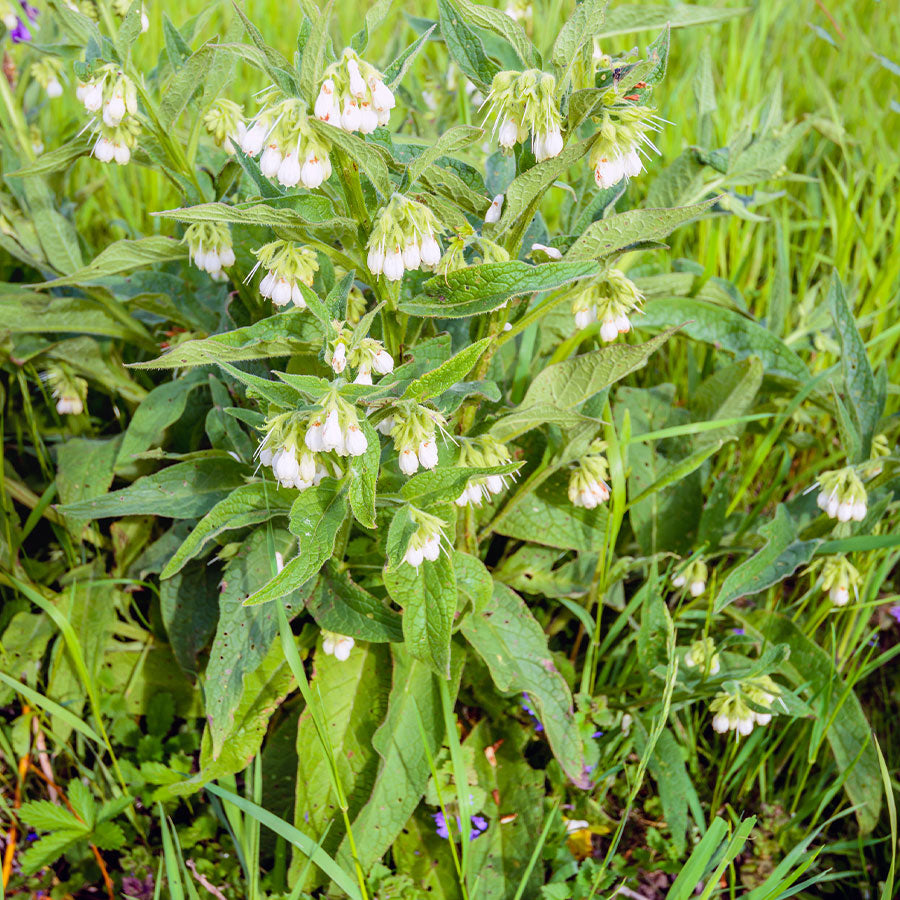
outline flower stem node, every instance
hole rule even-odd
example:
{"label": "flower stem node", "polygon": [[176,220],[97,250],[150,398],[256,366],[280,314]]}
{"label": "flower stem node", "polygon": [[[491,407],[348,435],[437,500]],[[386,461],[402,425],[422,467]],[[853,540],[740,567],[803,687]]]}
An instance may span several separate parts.
{"label": "flower stem node", "polygon": [[416,569],[425,561],[436,561],[440,554],[442,545],[448,543],[443,531],[445,523],[438,518],[417,509],[411,508],[410,513],[411,517],[418,527],[416,531],[411,536],[403,558],[404,562]]}
{"label": "flower stem node", "polygon": [[538,162],[558,156],[564,147],[556,79],[553,75],[533,69],[522,72],[502,71],[494,76],[490,92],[483,105],[489,106],[486,118],[493,116],[495,120],[494,130],[503,151],[509,151],[518,143],[525,143],[530,133],[532,150]]}
{"label": "flower stem node", "polygon": [[259,287],[260,293],[264,298],[271,299],[275,307],[282,308],[291,303],[299,309],[306,309],[306,304],[301,287],[301,284],[311,288],[319,268],[317,255],[314,251],[294,242],[283,240],[277,240],[261,246],[255,253],[258,261],[245,280],[249,281],[259,268],[264,268],[267,272],[261,279]]}
{"label": "flower stem node", "polygon": [[437,236],[445,230],[429,208],[396,192],[378,214],[368,241],[367,266],[374,276],[382,275],[388,281],[400,281],[407,270],[432,269],[440,262],[442,253]]}
{"label": "flower stem node", "polygon": [[205,271],[215,278],[221,278],[222,269],[234,265],[235,260],[230,231],[225,224],[214,222],[198,222],[192,224],[186,229],[183,241],[188,245],[191,259],[200,270]]}
{"label": "flower stem node", "polygon": [[631,330],[632,326],[630,317],[640,310],[644,297],[635,284],[623,273],[617,269],[610,268],[596,279],[589,282],[576,294],[572,306],[577,331],[597,321],[601,323],[600,334],[601,340],[608,343],[614,341],[618,336]]}
{"label": "flower stem node", "polygon": [[[504,465],[510,462],[512,458],[506,446],[489,435],[463,440],[457,464],[461,467],[486,467]],[[467,505],[480,506],[483,500],[490,500],[491,496],[501,493],[506,488],[511,475],[489,475],[482,477],[469,479],[462,492],[455,502],[460,508]]]}
{"label": "flower stem node", "polygon": [[834,518],[841,522],[854,521],[862,521],[865,517],[867,509],[867,492],[854,468],[846,467],[838,470],[831,470],[821,473],[818,482],[820,489],[817,499],[817,504],[830,518]]}
{"label": "flower stem node", "polygon": [[384,82],[382,73],[363,60],[350,48],[344,48],[341,58],[327,68],[314,105],[314,114],[317,119],[339,127],[348,132],[373,133],[377,127],[389,124],[390,113],[396,104],[394,94]]}

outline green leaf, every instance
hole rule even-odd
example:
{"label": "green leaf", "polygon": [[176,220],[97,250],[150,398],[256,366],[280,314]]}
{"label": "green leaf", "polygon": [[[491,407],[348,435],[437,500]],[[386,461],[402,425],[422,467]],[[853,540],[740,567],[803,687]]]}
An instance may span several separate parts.
{"label": "green leaf", "polygon": [[604,258],[641,242],[661,240],[681,225],[703,215],[716,200],[713,199],[689,206],[670,209],[634,209],[593,222],[578,238],[565,255],[565,261]]}
{"label": "green leaf", "polygon": [[427,509],[437,504],[456,501],[469,479],[490,475],[511,475],[522,465],[514,462],[500,466],[483,467],[439,466],[433,470],[420,472],[410,478],[401,489],[401,494],[406,500],[423,509]]}
{"label": "green leaf", "polygon": [[[690,408],[694,421],[702,422],[738,418],[749,413],[762,382],[763,376],[763,364],[758,358],[752,357],[747,360],[719,369],[707,378],[690,397]],[[738,437],[743,431],[744,425],[734,425],[698,433],[692,437],[694,446],[698,448]]]}
{"label": "green leaf", "polygon": [[381,446],[378,434],[364,417],[359,417],[358,423],[368,442],[366,451],[362,456],[350,457],[348,469],[349,487],[348,494],[351,510],[358,521],[367,528],[376,528],[375,509],[376,485],[380,468]]}
{"label": "green leaf", "polygon": [[516,409],[499,419],[490,427],[491,434],[501,442],[510,441],[533,429],[549,424],[555,425],[562,429],[567,430],[582,426],[592,421],[598,431],[602,423],[597,419],[593,420],[572,409],[563,409],[551,403],[536,403],[527,407]]}
{"label": "green leaf", "polygon": [[80,157],[89,153],[94,142],[90,136],[79,135],[56,149],[42,153],[32,163],[17,170],[7,173],[7,177],[23,177],[49,174],[61,172],[72,162]]}
{"label": "green leaf", "polygon": [[[348,800],[348,813],[352,822],[364,804],[375,782],[380,759],[372,744],[372,740],[386,713],[391,679],[390,655],[386,648],[374,645],[354,647],[346,661],[340,661],[317,650],[315,660],[315,675],[310,685],[321,706],[322,719],[327,724],[324,736],[335,762],[338,779]],[[321,846],[327,853],[334,853],[346,833],[333,794],[329,757],[308,707],[301,714],[296,736],[297,766],[294,822],[297,828],[318,841],[329,831]],[[295,860],[295,868],[303,860]]]}
{"label": "green leaf", "polygon": [[218,579],[216,570],[202,563],[194,561],[160,584],[160,613],[173,653],[178,664],[191,679],[197,674],[199,656],[205,648],[215,629],[218,615]]}
{"label": "green leaf", "polygon": [[875,387],[875,378],[860,334],[847,301],[839,276],[833,272],[827,299],[829,309],[841,346],[841,362],[850,413],[861,439],[858,457],[849,461],[855,463],[867,460],[871,453],[871,443],[884,410]]}
{"label": "green leaf", "polygon": [[288,516],[296,496],[293,489],[284,488],[271,482],[252,482],[238,487],[211,509],[192,530],[160,574],[162,580],[169,578],[182,569],[187,562],[202,553],[208,543],[224,532],[266,522],[277,516]]}
{"label": "green leaf", "polygon": [[856,694],[844,681],[828,653],[815,644],[789,619],[775,612],[760,610],[747,621],[773,644],[787,644],[791,655],[781,666],[783,672],[797,688],[805,687],[814,702],[819,701],[818,721],[827,726],[825,735],[830,745],[849,800],[854,806],[860,829],[866,835],[878,824],[883,795],[878,758],[872,739],[872,731]]}
{"label": "green leaf", "polygon": [[159,106],[159,122],[166,131],[171,130],[195,95],[203,86],[204,78],[220,51],[218,47],[212,44],[205,44],[191,55],[168,83],[165,90],[162,94]]}
{"label": "green leaf", "polygon": [[377,146],[354,133],[345,132],[342,128],[314,119],[309,120],[317,132],[328,142],[344,151],[360,168],[369,179],[379,194],[386,198],[392,194],[392,188],[388,168],[381,151]]}
{"label": "green leaf", "polygon": [[105,494],[114,478],[114,464],[122,436],[117,436],[109,439],[70,438],[58,447],[56,481],[59,497],[64,505]]}
{"label": "green leaf", "polygon": [[290,196],[291,208],[269,205],[256,202],[234,205],[223,203],[209,203],[157,212],[155,215],[186,223],[211,222],[263,226],[279,229],[302,229],[313,226],[355,227],[351,220],[335,216],[333,205],[327,197],[315,194],[306,193]]}
{"label": "green leaf", "polygon": [[808,564],[820,543],[818,539],[803,541],[797,540],[796,527],[785,507],[780,504],[772,521],[759,528],[759,532],[766,540],[765,546],[750,558],[732,570],[722,584],[714,604],[714,611],[718,612],[738,598],[757,594],[788,577],[800,567]]}
{"label": "green leaf", "polygon": [[646,305],[645,314],[636,323],[638,328],[669,328],[676,325],[687,336],[733,353],[740,359],[755,355],[762,360],[767,374],[776,375],[805,383],[810,379],[809,371],[803,361],[774,334],[743,315],[703,301],[688,299],[656,299]]}
{"label": "green leaf", "polygon": [[63,829],[67,829],[73,832],[87,832],[90,828],[66,808],[44,800],[23,802],[18,814],[30,827],[40,831],[55,831]]}
{"label": "green leaf", "polygon": [[383,71],[383,80],[386,85],[393,90],[406,73],[423,47],[430,38],[437,27],[437,24],[433,24],[411,44],[394,59]]}
{"label": "green leaf", "polygon": [[[371,741],[381,760],[372,793],[352,824],[360,864],[367,869],[388,850],[418,806],[430,775],[429,756],[434,759],[445,739],[440,690],[437,678],[426,665],[413,657],[404,644],[392,644],[393,672],[387,715]],[[462,665],[462,654],[453,653],[450,697],[455,699]],[[348,863],[352,856],[346,839],[337,858]]]}
{"label": "green leaf", "polygon": [[306,350],[311,342],[320,339],[321,329],[314,319],[304,310],[292,309],[261,320],[251,325],[201,339],[191,340],[178,344],[156,359],[132,364],[133,369],[165,369],[212,365],[218,363],[285,357]]}
{"label": "green leaf", "polygon": [[468,346],[451,358],[413,381],[406,387],[402,399],[415,400],[421,403],[439,395],[457,383],[463,380],[494,339],[486,337]]}
{"label": "green leaf", "polygon": [[415,158],[410,164],[407,171],[409,183],[413,185],[441,156],[452,154],[469,146],[481,138],[485,132],[482,128],[466,125],[459,125],[450,128],[439,135],[436,141],[423,153]]}
{"label": "green leaf", "polygon": [[470,266],[450,273],[446,276],[437,275],[425,282],[424,289],[430,299],[416,298],[400,303],[400,309],[413,315],[446,318],[455,318],[480,314],[495,309],[513,297],[555,289],[576,280],[597,274],[599,267],[592,261],[568,262],[555,262],[533,265],[520,261],[510,261]]}
{"label": "green leaf", "polygon": [[553,46],[551,61],[564,71],[568,71],[585,45],[589,41],[599,32],[605,17],[607,0],[584,0],[584,2],[577,4],[572,14],[559,31]]}
{"label": "green leaf", "polygon": [[59,858],[68,847],[84,837],[84,831],[77,832],[66,830],[46,834],[30,846],[19,858],[22,874],[26,876],[32,875]]}
{"label": "green leaf", "polygon": [[571,409],[632,372],[644,366],[650,356],[669,339],[676,329],[671,329],[640,345],[612,344],[595,351],[568,359],[545,368],[534,378],[522,402],[522,408],[545,404],[565,409]]}
{"label": "green leaf", "polygon": [[139,478],[129,487],[100,496],[64,505],[59,510],[65,514],[82,519],[94,519],[135,515],[156,515],[179,519],[196,518],[206,514],[213,506],[241,484],[248,473],[246,465],[216,451],[209,451],[210,457],[174,464],[154,474]]}
{"label": "green leaf", "polygon": [[483,43],[478,35],[473,32],[465,23],[451,0],[437,0],[440,18],[440,32],[450,55],[465,75],[483,91],[487,91],[490,87],[493,77],[499,70],[497,64],[487,56]]}
{"label": "green leaf", "polygon": [[24,188],[28,206],[41,246],[48,261],[57,270],[66,274],[79,270],[84,265],[77,233],[72,223],[56,209],[53,196],[48,186],[38,177],[24,178]]}
{"label": "green leaf", "polygon": [[491,599],[493,588],[493,578],[481,560],[474,556],[455,549],[452,558],[459,598],[457,609],[462,612],[468,604],[470,612],[480,612],[487,606]]}
{"label": "green leaf", "polygon": [[587,789],[590,785],[590,774],[585,761],[583,744],[573,713],[573,700],[567,684],[553,662],[543,630],[520,597],[506,586],[495,582],[491,600],[481,611],[464,619],[461,628],[465,637],[484,660],[498,689],[504,692],[526,692],[538,717],[544,726],[553,753],[567,775],[577,787]]}
{"label": "green leaf", "polygon": [[105,821],[97,824],[93,829],[90,836],[91,842],[97,846],[100,850],[112,851],[120,849],[125,845],[126,839],[125,835],[121,827],[117,823],[109,821]]}
{"label": "green leaf", "polygon": [[307,601],[308,610],[321,628],[353,637],[358,641],[381,642],[395,642],[403,640],[401,618],[383,602],[356,584],[347,573],[330,561],[325,566],[314,591]]}
{"label": "green leaf", "polygon": [[509,44],[526,68],[531,67],[539,68],[541,64],[540,56],[520,24],[503,11],[490,6],[475,3],[470,0],[452,0],[466,21],[475,26],[492,32]]}
{"label": "green leaf", "polygon": [[[299,75],[299,93],[311,106],[315,103],[319,78],[324,65],[326,51],[330,45],[328,28],[333,2],[329,0],[322,14],[310,19],[311,28],[309,36],[303,49]],[[370,10],[366,15],[366,23],[369,23]]]}
{"label": "green leaf", "polygon": [[[243,601],[270,580],[276,568],[274,551],[286,555],[295,544],[295,538],[284,528],[272,527],[270,540],[269,527],[256,528],[222,570],[222,589],[218,599],[219,617],[203,680],[205,711],[210,732],[213,756],[218,756],[234,723],[234,715],[242,693],[244,678],[256,670],[273,644],[278,632],[277,608],[272,604],[245,606]],[[283,601],[290,618],[296,615],[302,603],[294,598]]]}
{"label": "green leaf", "polygon": [[292,506],[290,516],[290,531],[298,537],[298,554],[285,564],[284,568],[263,587],[256,591],[245,601],[247,605],[263,603],[280,598],[297,590],[317,574],[325,562],[332,555],[337,535],[347,513],[347,499],[344,492],[336,492],[336,484],[332,478],[326,478],[318,485],[301,492]]}
{"label": "green leaf", "polygon": [[454,567],[448,555],[443,551],[435,562],[426,560],[417,569],[404,562],[393,568],[387,567],[384,572],[385,585],[392,599],[403,608],[402,624],[405,645],[413,657],[429,664],[435,673],[444,678],[450,678],[450,642],[452,625],[457,602],[457,592]]}
{"label": "green leaf", "polygon": [[676,28],[718,22],[746,14],[748,10],[744,8],[726,8],[688,4],[645,6],[631,5],[617,6],[608,11],[604,24],[598,36],[603,38],[666,27]]}
{"label": "green leaf", "polygon": [[0,295],[0,329],[16,334],[48,334],[56,332],[66,332],[114,337],[132,341],[146,341],[146,334],[137,322],[129,322],[127,314],[121,318],[113,316],[101,303],[87,297],[62,297],[23,292]]}

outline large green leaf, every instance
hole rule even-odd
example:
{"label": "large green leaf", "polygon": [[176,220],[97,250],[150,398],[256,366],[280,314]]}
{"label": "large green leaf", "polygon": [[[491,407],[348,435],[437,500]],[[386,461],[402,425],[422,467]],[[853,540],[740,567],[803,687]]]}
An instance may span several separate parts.
{"label": "large green leaf", "polygon": [[440,32],[449,54],[466,76],[482,90],[488,90],[494,76],[500,68],[488,57],[481,39],[462,19],[457,9],[450,0],[438,0],[438,7],[440,18]]}
{"label": "large green leaf", "polygon": [[393,601],[403,608],[402,626],[405,643],[411,655],[429,664],[438,675],[445,678],[450,675],[450,642],[453,619],[457,603],[457,592],[454,566],[448,554],[442,551],[436,561],[425,560],[417,569],[404,562],[393,568],[389,567],[384,570],[384,581]]}
{"label": "large green leaf", "polygon": [[467,346],[453,357],[408,384],[403,395],[403,399],[414,399],[421,403],[440,395],[464,379],[465,377],[487,349],[493,338],[487,337]]}
{"label": "large green leaf", "polygon": [[138,515],[156,515],[178,519],[196,518],[205,514],[216,504],[242,483],[248,473],[246,465],[225,454],[211,451],[209,456],[172,465],[154,474],[139,478],[130,486],[98,497],[77,501],[61,507],[62,513],[83,519],[92,519]]}
{"label": "large green leaf", "polygon": [[745,621],[774,644],[788,644],[790,656],[780,667],[796,688],[804,688],[810,696],[812,705],[818,709],[818,721],[829,724],[825,734],[833,752],[849,801],[857,807],[855,812],[862,833],[870,833],[878,823],[883,794],[882,781],[877,752],[872,739],[872,731],[856,693],[845,684],[831,657],[805,635],[795,623],[776,612],[760,611]]}
{"label": "large green leaf", "polygon": [[337,533],[343,523],[348,510],[346,493],[336,491],[336,484],[333,479],[327,478],[318,485],[301,492],[293,504],[290,514],[290,531],[298,537],[298,554],[287,562],[282,570],[264,586],[252,594],[245,602],[249,605],[263,603],[280,598],[297,590],[317,574],[325,562],[333,553]]}
{"label": "large green leaf", "polygon": [[621,343],[612,344],[595,351],[568,359],[545,368],[534,378],[522,402],[522,408],[544,404],[566,409],[574,407],[643,366],[652,353],[665,343],[676,329],[671,329],[642,344],[632,345]]}
{"label": "large green leaf", "polygon": [[367,440],[367,448],[364,455],[349,458],[348,474],[349,482],[348,497],[353,515],[365,527],[372,528],[376,527],[375,516],[376,485],[380,468],[381,446],[379,437],[375,430],[365,418],[359,417],[359,425]]}
{"label": "large green leaf", "polygon": [[487,664],[496,685],[503,692],[526,692],[544,728],[553,752],[566,774],[577,786],[585,789],[590,786],[590,774],[585,762],[582,739],[574,718],[572,697],[567,684],[553,662],[544,632],[520,597],[504,585],[495,582],[491,600],[481,611],[465,618],[461,626],[463,634]]}
{"label": "large green leaf", "polygon": [[[745,361],[721,368],[708,377],[690,397],[690,408],[694,421],[711,421],[738,418],[749,413],[763,379],[763,365],[759,359],[751,357]],[[744,426],[739,424],[699,433],[693,436],[693,445],[698,448],[740,436]]]}
{"label": "large green leaf", "polygon": [[714,605],[714,610],[718,612],[738,598],[757,594],[790,576],[799,568],[809,563],[821,541],[817,539],[802,541],[797,539],[796,526],[784,505],[779,505],[773,520],[759,528],[759,532],[766,540],[766,544],[754,555],[733,569],[722,583]]}
{"label": "large green leaf", "polygon": [[673,28],[718,22],[746,14],[749,10],[742,8],[727,8],[689,4],[651,6],[639,5],[624,5],[615,7],[609,11],[598,36],[604,38],[641,31],[658,29],[668,26]]}
{"label": "large green leaf", "polygon": [[49,334],[57,332],[88,334],[142,341],[146,340],[146,334],[137,322],[129,322],[127,314],[120,317],[113,316],[101,303],[87,297],[62,297],[31,292],[19,291],[14,293],[0,294],[0,329],[16,334]]}
{"label": "large green leaf", "polygon": [[178,663],[187,674],[194,676],[198,670],[198,657],[211,637],[216,626],[219,609],[218,577],[216,571],[200,562],[194,561],[160,584],[160,611],[173,652]]}
{"label": "large green leaf", "polygon": [[516,296],[554,289],[575,280],[596,274],[600,269],[593,261],[567,262],[553,262],[533,265],[518,260],[475,265],[429,279],[424,286],[427,297],[418,297],[401,303],[401,309],[413,315],[444,318],[458,318],[489,312]]}
{"label": "large green leaf", "polygon": [[332,202],[322,195],[306,193],[291,197],[291,207],[252,203],[233,205],[222,203],[210,203],[163,211],[156,215],[187,223],[204,222],[252,225],[283,229],[302,229],[312,225],[345,225],[352,228],[352,222],[335,216]]}

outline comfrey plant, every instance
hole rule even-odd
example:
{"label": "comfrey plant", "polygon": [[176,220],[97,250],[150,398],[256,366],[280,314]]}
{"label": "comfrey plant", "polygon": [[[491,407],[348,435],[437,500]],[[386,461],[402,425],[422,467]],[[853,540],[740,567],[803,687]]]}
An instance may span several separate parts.
{"label": "comfrey plant", "polygon": [[[154,68],[143,65],[141,5],[78,4],[47,21],[65,40],[37,40],[22,70],[27,109],[0,78],[0,113],[9,118],[11,191],[0,191],[0,239],[33,278],[7,295],[24,308],[6,356],[53,437],[34,451],[58,484],[12,487],[36,511],[22,535],[59,499],[45,532],[64,531],[72,570],[39,560],[81,604],[58,606],[92,621],[96,560],[108,555],[120,618],[104,622],[115,649],[96,653],[96,683],[123,672],[134,642],[142,657],[115,733],[131,733],[161,683],[170,687],[179,720],[203,734],[170,769],[158,759],[120,775],[151,807],[206,788],[220,798],[239,771],[252,798],[270,746],[296,746],[293,893],[326,887],[369,900],[373,884],[409,884],[408,872],[385,874],[384,859],[438,885],[449,870],[467,884],[466,896],[538,896],[527,874],[560,854],[533,853],[543,828],[545,783],[590,826],[633,808],[646,772],[691,784],[685,764],[713,767],[725,733],[763,742],[777,713],[804,754],[812,710],[824,709],[814,747],[836,746],[834,766],[871,753],[826,730],[852,717],[851,736],[870,733],[860,706],[821,707],[853,689],[822,690],[813,671],[862,654],[814,654],[783,606],[796,572],[827,553],[820,592],[808,591],[813,632],[856,589],[859,537],[888,528],[896,467],[883,378],[872,371],[839,281],[827,293],[843,355],[824,383],[729,284],[668,253],[663,241],[682,225],[754,206],[747,186],[774,180],[799,136],[773,108],[724,149],[691,148],[675,160],[655,160],[670,35],[663,12],[642,9],[636,21],[665,29],[644,52],[606,56],[624,20],[604,31],[605,2],[579,2],[553,42],[500,10],[465,0],[439,0],[437,21],[400,17],[378,53],[369,43],[390,5],[376,2],[346,48],[335,24],[308,1],[278,14],[290,34],[288,59],[237,9],[227,35],[194,48],[198,23],[164,24],[165,47]],[[144,178],[159,208],[133,211],[132,232],[86,258],[89,237],[74,235],[68,206],[54,208],[53,178],[64,168],[123,187]],[[32,127],[66,101],[80,114],[66,141],[37,156]],[[677,858],[686,857],[688,789],[659,792]],[[881,799],[879,779],[845,779],[862,828],[874,828]],[[829,444],[829,469],[800,456],[826,413],[839,422],[840,446]],[[106,711],[99,706],[91,721],[69,714],[91,741]],[[713,108],[711,76],[698,86],[705,126]],[[697,798],[715,810],[730,801],[717,789]],[[806,398],[817,415],[800,424],[791,415]],[[768,476],[797,467],[800,489]],[[422,846],[438,862],[421,875]],[[238,796],[242,816],[259,807]]]}

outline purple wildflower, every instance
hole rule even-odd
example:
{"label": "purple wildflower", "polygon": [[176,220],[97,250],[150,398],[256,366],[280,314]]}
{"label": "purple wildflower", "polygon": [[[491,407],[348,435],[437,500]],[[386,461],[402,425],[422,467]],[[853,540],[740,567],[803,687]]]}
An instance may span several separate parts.
{"label": "purple wildflower", "polygon": [[591,736],[593,738],[599,738],[603,736],[604,732],[600,730],[596,730],[598,731],[593,732]]}
{"label": "purple wildflower", "polygon": [[124,876],[122,880],[122,892],[129,897],[137,898],[135,900],[152,900],[154,893],[154,881],[152,873],[148,873],[143,880],[133,875]]}
{"label": "purple wildflower", "polygon": [[21,43],[31,41],[32,37],[31,33],[21,18],[17,18],[17,23],[10,33],[11,39],[13,43]]}
{"label": "purple wildflower", "polygon": [[39,14],[39,10],[25,0],[20,0],[20,4],[22,8],[31,22],[35,22],[37,19]]}
{"label": "purple wildflower", "polygon": [[530,699],[527,693],[523,693],[523,700],[521,704],[522,709],[531,716],[534,721],[534,727],[536,732],[541,732],[544,730],[543,726],[530,706]]}
{"label": "purple wildflower", "polygon": [[900,622],[900,605],[894,605],[889,608],[890,613],[899,624]]}
{"label": "purple wildflower", "polygon": [[744,635],[746,631],[742,628],[733,628],[732,631],[735,635]]}
{"label": "purple wildflower", "polygon": [[[474,840],[489,827],[487,821],[483,816],[477,815],[473,815],[470,819],[471,829],[470,836],[470,840]],[[442,811],[433,812],[437,835],[444,840],[449,838],[449,830],[444,815]],[[457,826],[461,828],[461,819],[457,816]]]}

